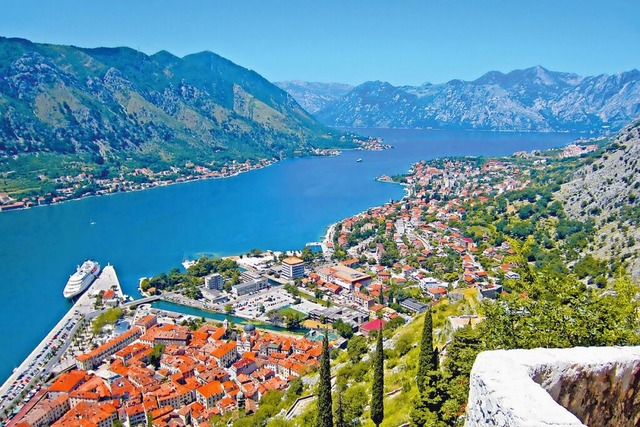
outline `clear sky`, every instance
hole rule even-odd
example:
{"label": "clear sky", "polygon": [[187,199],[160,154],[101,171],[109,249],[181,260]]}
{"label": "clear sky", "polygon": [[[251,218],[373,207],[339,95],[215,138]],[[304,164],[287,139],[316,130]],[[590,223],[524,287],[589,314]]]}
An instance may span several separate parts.
{"label": "clear sky", "polygon": [[316,0],[39,0],[3,0],[0,10],[0,36],[25,38],[38,42],[93,47],[129,46],[151,54],[163,49],[180,56],[209,49],[272,80],[300,80],[357,84],[370,80],[384,80],[396,85],[446,82],[455,78],[472,80],[491,70],[507,71],[538,65],[557,71],[570,71],[583,75],[608,74],[640,67],[640,0]]}

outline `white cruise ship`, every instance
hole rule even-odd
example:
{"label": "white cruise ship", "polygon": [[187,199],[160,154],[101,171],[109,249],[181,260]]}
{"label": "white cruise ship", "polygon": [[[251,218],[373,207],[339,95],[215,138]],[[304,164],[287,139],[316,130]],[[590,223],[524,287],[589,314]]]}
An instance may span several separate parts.
{"label": "white cruise ship", "polygon": [[97,277],[100,272],[100,266],[96,261],[88,260],[78,267],[76,272],[72,275],[70,277],[64,289],[63,293],[64,297],[69,299],[79,295],[86,290]]}

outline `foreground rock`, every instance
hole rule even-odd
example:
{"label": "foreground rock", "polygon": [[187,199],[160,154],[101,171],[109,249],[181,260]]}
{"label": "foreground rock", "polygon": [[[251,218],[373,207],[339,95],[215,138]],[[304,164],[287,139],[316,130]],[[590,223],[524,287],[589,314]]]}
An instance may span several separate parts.
{"label": "foreground rock", "polygon": [[630,426],[640,424],[640,412],[636,411],[640,403],[640,395],[637,391],[640,384],[640,347],[578,347],[566,349],[502,350],[482,352],[475,361],[471,374],[466,427],[485,426],[605,426]]}

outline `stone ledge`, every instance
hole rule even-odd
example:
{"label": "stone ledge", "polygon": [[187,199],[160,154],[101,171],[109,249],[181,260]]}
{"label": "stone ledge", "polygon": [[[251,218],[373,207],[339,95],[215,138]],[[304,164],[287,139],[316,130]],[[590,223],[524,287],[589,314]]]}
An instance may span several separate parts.
{"label": "stone ledge", "polygon": [[543,426],[566,427],[583,426],[587,423],[598,425],[599,419],[606,415],[611,420],[617,419],[620,425],[634,425],[640,415],[635,414],[632,408],[640,402],[640,393],[635,393],[640,379],[640,347],[577,347],[566,349],[502,350],[482,352],[476,359],[471,374],[466,427],[485,426]]}

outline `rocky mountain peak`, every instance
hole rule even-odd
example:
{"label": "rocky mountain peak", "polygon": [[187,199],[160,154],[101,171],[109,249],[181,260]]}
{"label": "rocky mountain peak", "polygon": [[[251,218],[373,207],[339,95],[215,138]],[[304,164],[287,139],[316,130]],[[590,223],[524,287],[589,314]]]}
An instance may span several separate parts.
{"label": "rocky mountain peak", "polygon": [[471,82],[455,79],[443,84],[397,87],[385,82],[367,82],[354,88],[351,92],[333,101],[317,112],[316,116],[327,125],[346,127],[369,127],[459,129],[538,131],[578,131],[599,132],[611,129],[619,129],[640,113],[640,73],[634,70],[614,76],[582,77],[572,73],[551,71],[541,66],[519,70],[514,70],[506,74],[498,71],[492,71]]}

